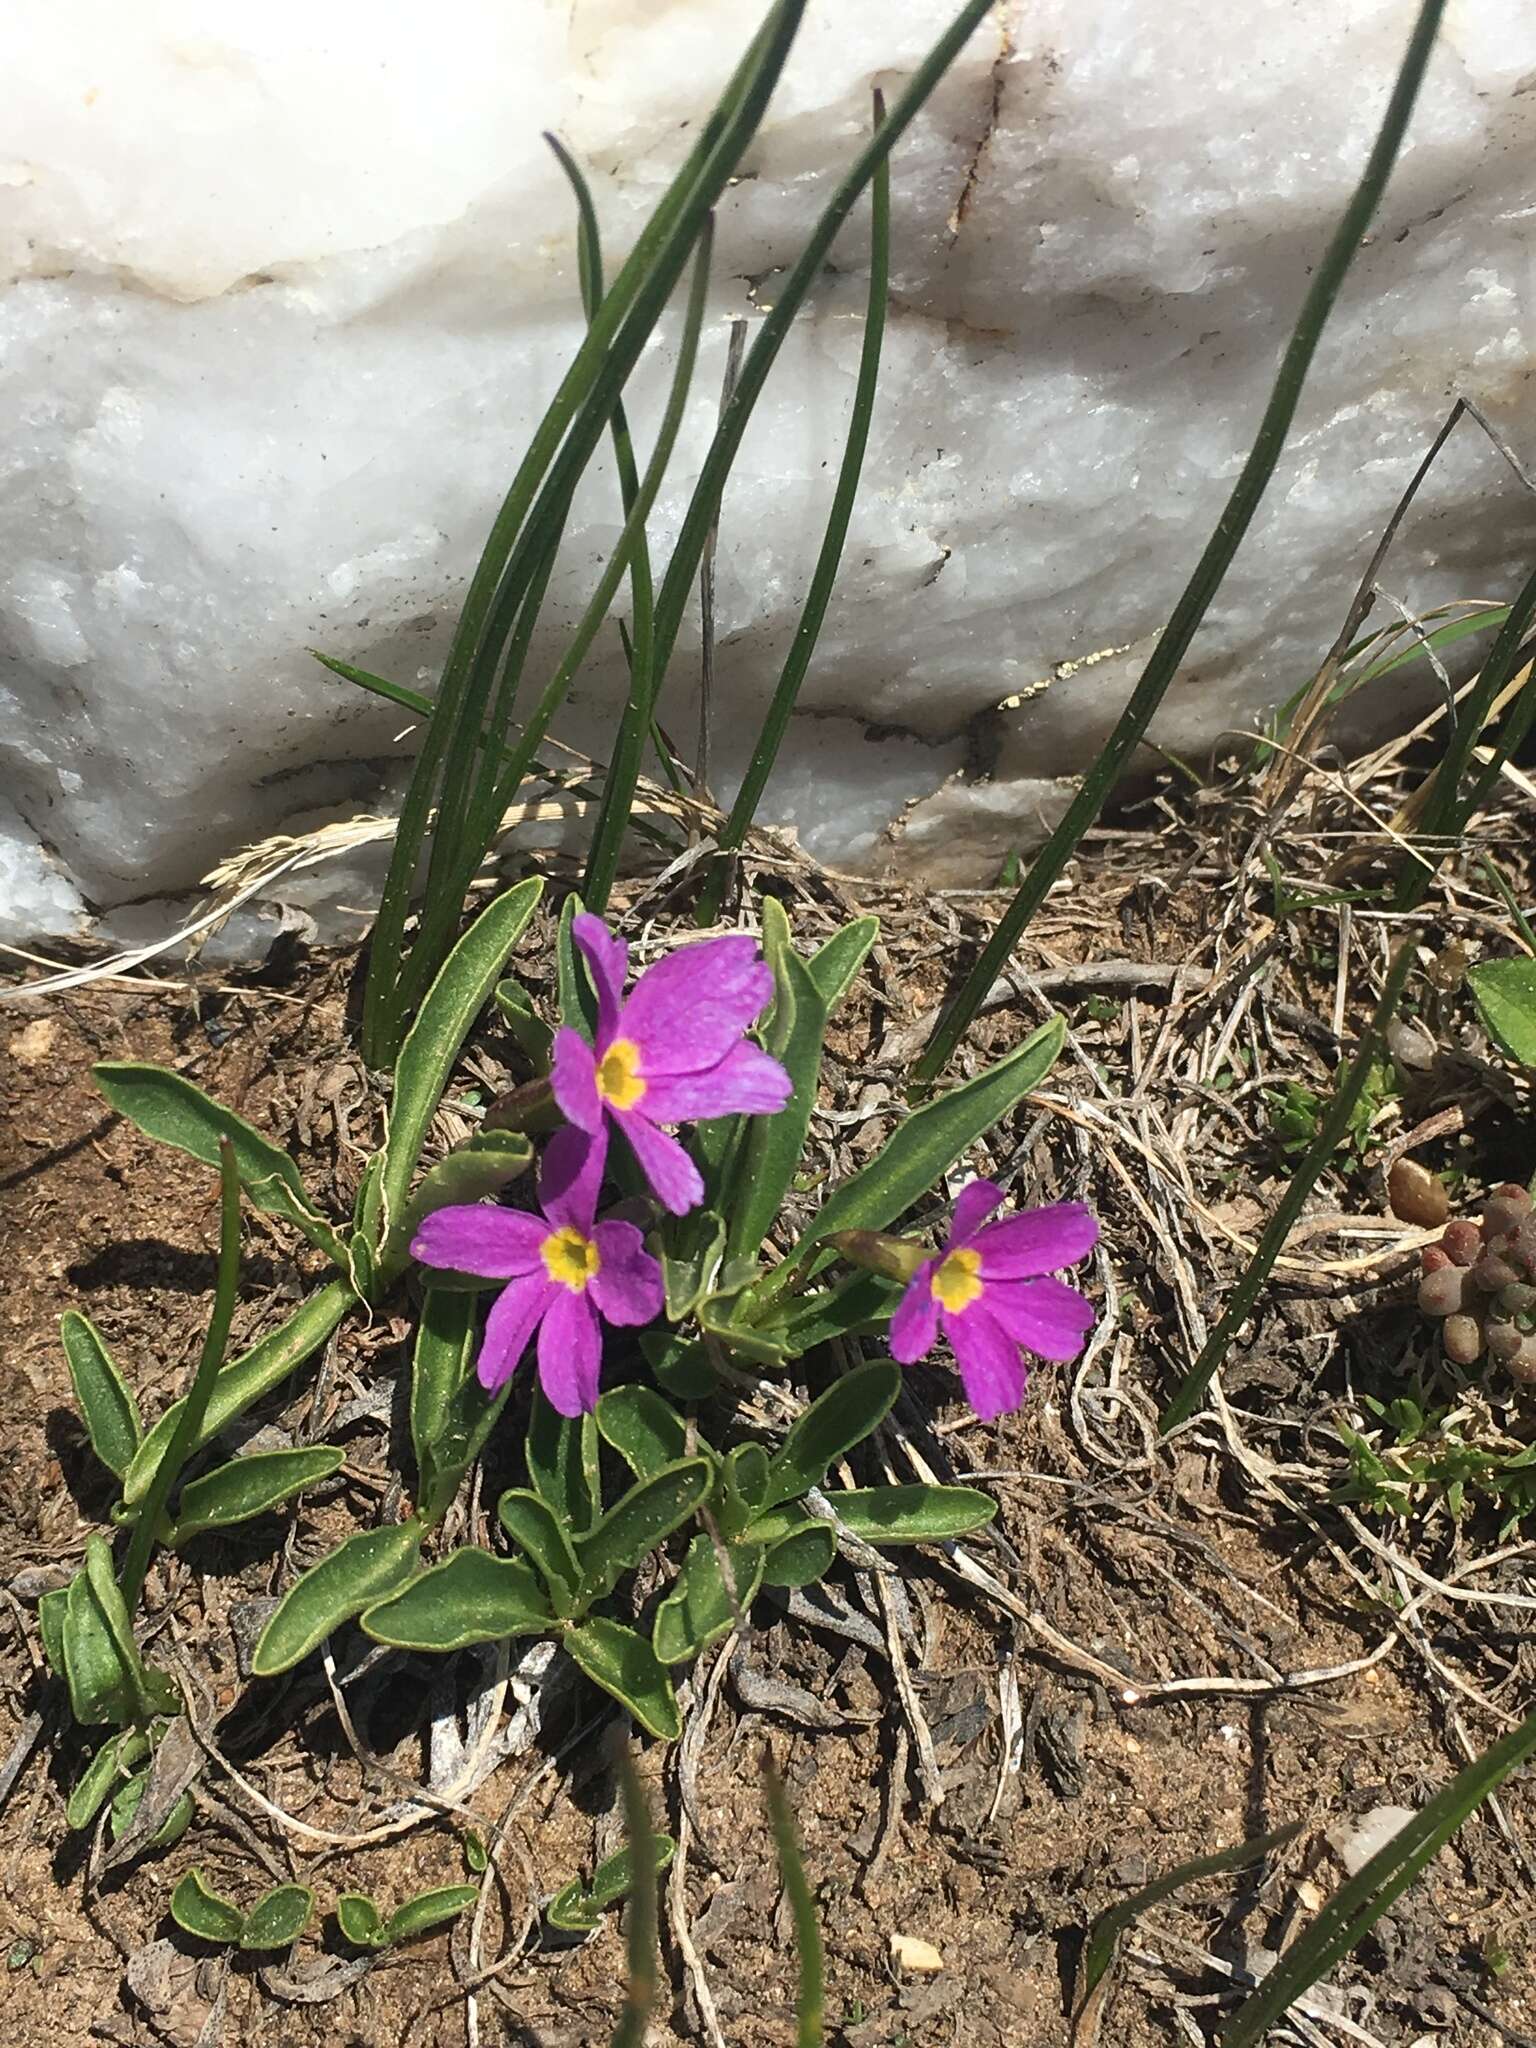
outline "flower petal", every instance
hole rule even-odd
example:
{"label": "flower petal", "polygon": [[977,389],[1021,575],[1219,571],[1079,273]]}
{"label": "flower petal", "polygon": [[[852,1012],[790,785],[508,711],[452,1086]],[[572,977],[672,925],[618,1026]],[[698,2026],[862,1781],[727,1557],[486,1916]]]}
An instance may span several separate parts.
{"label": "flower petal", "polygon": [[584,1236],[591,1236],[607,1155],[607,1133],[602,1129],[594,1136],[569,1124],[553,1133],[541,1158],[538,1183],[539,1203],[548,1221],[560,1227],[573,1227]]}
{"label": "flower petal", "polygon": [[597,1225],[594,1234],[600,1266],[588,1284],[588,1292],[599,1313],[613,1325],[642,1325],[660,1314],[664,1305],[664,1284],[660,1263],[645,1249],[643,1233],[635,1225],[613,1219]]}
{"label": "flower petal", "polygon": [[697,1073],[720,1063],[773,997],[773,976],[750,935],[733,935],[679,948],[648,967],[639,978],[620,1016],[620,1035],[640,1047],[640,1071],[648,1082],[660,1076]]}
{"label": "flower petal", "polygon": [[554,1037],[551,1082],[556,1102],[569,1121],[594,1137],[602,1128],[602,1107],[596,1084],[596,1060],[593,1050],[573,1028],[561,1026]]}
{"label": "flower petal", "polygon": [[928,1261],[918,1269],[906,1288],[891,1321],[888,1340],[892,1357],[901,1364],[915,1363],[931,1350],[938,1337],[938,1304],[932,1293],[932,1279],[936,1261]]}
{"label": "flower petal", "polygon": [[1028,1379],[1019,1345],[979,1303],[959,1314],[943,1314],[943,1328],[954,1352],[968,1402],[981,1419],[989,1421],[1020,1406]]}
{"label": "flower petal", "polygon": [[438,1209],[421,1220],[411,1244],[411,1255],[424,1264],[496,1279],[514,1278],[539,1268],[539,1247],[548,1231],[539,1219],[525,1212],[484,1204],[454,1204]]}
{"label": "flower petal", "polygon": [[1080,1356],[1087,1334],[1097,1320],[1097,1309],[1082,1294],[1062,1281],[1048,1276],[1013,1282],[988,1280],[979,1307],[993,1318],[1014,1340],[1039,1356],[1057,1362],[1068,1362]]}
{"label": "flower petal", "polygon": [[643,1105],[645,1116],[657,1122],[676,1123],[730,1114],[772,1114],[783,1108],[792,1094],[792,1081],[783,1066],[758,1046],[742,1040],[715,1065],[699,1073],[664,1076],[647,1084]]}
{"label": "flower petal", "polygon": [[572,920],[572,936],[587,960],[598,1000],[596,1043],[604,1049],[616,1034],[628,961],[628,944],[614,937],[600,918],[590,913],[582,913]]}
{"label": "flower petal", "polygon": [[597,1313],[585,1294],[556,1286],[556,1298],[545,1315],[539,1332],[538,1361],[540,1383],[552,1406],[563,1416],[576,1417],[596,1407],[601,1361],[601,1333]]}
{"label": "flower petal", "polygon": [[987,1179],[978,1178],[970,1182],[961,1192],[954,1204],[948,1248],[966,1247],[1004,1198],[1004,1191],[997,1183]]}
{"label": "flower petal", "polygon": [[488,1316],[477,1366],[477,1376],[484,1389],[493,1393],[500,1389],[522,1358],[534,1330],[560,1290],[542,1271],[513,1280],[499,1295]]}
{"label": "flower petal", "polygon": [[982,1279],[1019,1280],[1075,1264],[1094,1248],[1099,1236],[1098,1222],[1081,1203],[1064,1203],[1028,1211],[985,1227],[976,1235],[972,1246],[981,1256]]}
{"label": "flower petal", "polygon": [[614,1113],[614,1121],[629,1142],[636,1159],[657,1200],[674,1215],[683,1215],[703,1202],[704,1186],[697,1168],[683,1147],[637,1112]]}

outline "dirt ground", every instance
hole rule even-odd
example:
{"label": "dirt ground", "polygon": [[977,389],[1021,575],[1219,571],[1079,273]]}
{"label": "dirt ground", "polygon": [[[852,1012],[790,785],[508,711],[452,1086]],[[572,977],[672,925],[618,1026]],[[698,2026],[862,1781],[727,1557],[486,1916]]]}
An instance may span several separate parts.
{"label": "dirt ground", "polygon": [[[1154,1907],[1124,1941],[1096,2033],[1104,2048],[1213,2040],[1242,1992],[1336,1885],[1352,1822],[1421,1803],[1533,1704],[1532,1544],[1475,1495],[1459,1521],[1430,1499],[1404,1522],[1337,1498],[1349,1468],[1340,1420],[1433,1367],[1434,1336],[1410,1306],[1420,1233],[1387,1213],[1382,1168],[1403,1140],[1468,1194],[1530,1169],[1530,1098],[1479,1038],[1465,996],[1416,981],[1416,1028],[1433,1042],[1317,1197],[1206,1406],[1166,1443],[1154,1420],[1219,1310],[1287,1173],[1263,1093],[1288,1079],[1325,1087],[1380,978],[1383,932],[1326,904],[1282,904],[1240,832],[1223,849],[1166,804],[1094,845],[1032,932],[1017,992],[978,1025],[966,1061],[1006,1048],[1054,1004],[1071,1024],[1069,1055],[971,1163],[1010,1175],[1019,1199],[1085,1198],[1105,1227],[1089,1282],[1106,1316],[1080,1366],[1038,1368],[1025,1410],[993,1429],[970,1418],[947,1371],[916,1368],[867,1473],[909,1458],[996,1492],[999,1522],[963,1547],[985,1582],[939,1553],[904,1553],[894,1584],[838,1566],[826,1613],[757,1603],[753,1636],[708,1654],[692,1677],[685,1742],[640,1748],[658,1824],[687,1839],[687,1868],[665,1885],[655,2041],[785,2044],[794,2038],[792,1942],[759,1780],[765,1749],[786,1778],[827,1943],[827,2040],[848,2048],[1050,2048],[1071,2042],[1074,1968],[1092,1917],[1176,1864],[1296,1821],[1300,1832],[1255,1872],[1207,1880]],[[407,1314],[349,1321],[323,1360],[258,1411],[277,1441],[341,1440],[347,1464],[296,1508],[155,1566],[146,1594],[157,1660],[191,1674],[207,1739],[191,1831],[165,1856],[103,1871],[100,1833],[69,1834],[63,1803],[87,1753],[40,1661],[35,1600],[72,1571],[113,1498],[74,1417],[56,1322],[69,1306],[92,1316],[151,1416],[186,1383],[209,1313],[217,1220],[213,1177],[111,1115],[89,1079],[93,1059],[167,1062],[293,1149],[321,1206],[344,1216],[382,1104],[355,1058],[347,1008],[354,961],[299,954],[264,971],[162,987],[103,984],[0,1013],[4,1294],[0,1298],[0,1936],[6,2048],[80,2043],[586,2047],[608,2041],[622,1998],[624,1914],[575,1944],[541,1928],[540,1903],[619,1841],[603,1698],[552,1671],[538,1728],[455,1809],[360,1844],[425,1769],[425,1716],[469,1712],[495,1674],[472,1652],[444,1673],[394,1655],[355,1679],[346,1727],[316,1659],[277,1682],[244,1678],[241,1657],[273,1596],[342,1533],[398,1513]],[[1536,1786],[1513,1779],[1273,2039],[1333,2043],[1529,2043],[1536,2032],[1531,1892]],[[874,1148],[898,1106],[904,1048],[994,899],[868,893],[884,935],[838,1029],[817,1143],[840,1170]],[[480,1917],[362,1967],[326,1917],[287,1961],[225,1960],[175,1932],[166,1908],[175,1879],[194,1864],[239,1901],[290,1875],[314,1886],[322,1913],[348,1888],[391,1902],[463,1875],[469,1825],[496,1846]],[[316,1270],[290,1232],[247,1211],[238,1342],[278,1319]],[[1425,959],[1455,938],[1498,950],[1501,906],[1462,879],[1423,915]],[[767,871],[807,944],[854,908],[847,886]],[[452,1139],[508,1069],[491,1026],[468,1059],[438,1137]],[[515,1401],[482,1482],[486,1499],[518,1469]],[[900,1968],[893,1937],[933,1944],[941,1969]],[[1498,819],[1493,847],[1530,845],[1531,810]],[[545,971],[545,925],[525,940],[520,970],[536,990]],[[641,901],[631,931],[665,937],[666,901]],[[1299,844],[1278,852],[1295,875],[1316,874],[1320,855]],[[1529,1431],[1529,1415],[1489,1388],[1504,1429]],[[455,1512],[482,1528],[479,1492]]]}

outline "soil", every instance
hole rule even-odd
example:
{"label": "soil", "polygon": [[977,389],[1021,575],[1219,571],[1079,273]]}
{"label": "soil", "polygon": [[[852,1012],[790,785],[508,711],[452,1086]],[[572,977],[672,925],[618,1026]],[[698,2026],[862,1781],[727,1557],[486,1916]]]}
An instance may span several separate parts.
{"label": "soil", "polygon": [[[1414,1155],[1478,1190],[1528,1166],[1528,1098],[1477,1037],[1464,996],[1420,990],[1419,1021],[1437,1045],[1314,1202],[1205,1408],[1166,1443],[1154,1420],[1219,1310],[1286,1175],[1257,1083],[1323,1085],[1369,1007],[1380,947],[1341,928],[1335,910],[1255,911],[1251,877],[1176,818],[1154,833],[1105,835],[1034,931],[1024,959],[1073,1026],[1069,1057],[971,1163],[1015,1174],[1020,1199],[1086,1198],[1106,1232],[1091,1282],[1109,1314],[1082,1366],[1038,1368],[1025,1409],[993,1428],[971,1419],[948,1372],[917,1368],[867,1470],[909,1457],[997,1494],[996,1530],[965,1545],[994,1590],[966,1581],[942,1553],[902,1552],[892,1583],[839,1565],[830,1622],[757,1603],[752,1636],[708,1654],[693,1677],[684,1745],[639,1744],[640,1771],[660,1825],[691,1838],[685,1879],[666,1885],[653,2041],[783,2044],[795,2039],[793,1939],[761,1788],[765,1754],[784,1777],[826,1943],[826,2038],[844,2048],[1080,2048],[1213,2041],[1253,1970],[1295,1936],[1340,1879],[1336,1843],[1381,1807],[1416,1808],[1532,1705],[1531,1552],[1480,1499],[1457,1521],[1432,1500],[1403,1522],[1336,1498],[1349,1470],[1338,1421],[1432,1365],[1433,1335],[1410,1309],[1417,1232],[1386,1213],[1381,1167],[1404,1135],[1454,1108]],[[36,1597],[72,1572],[114,1498],[75,1418],[57,1318],[73,1306],[94,1320],[150,1416],[187,1383],[209,1315],[217,1224],[214,1177],[105,1110],[90,1063],[128,1057],[170,1064],[292,1150],[326,1212],[347,1215],[383,1102],[356,1059],[348,1006],[356,961],[301,953],[259,974],[89,988],[1,1012],[5,1293],[0,1301],[0,1932],[7,2048],[91,2042],[429,2048],[452,2042],[581,2048],[608,2041],[622,2002],[627,1908],[582,1943],[541,1928],[540,1904],[622,1839],[604,1699],[552,1678],[541,1733],[451,1810],[384,1840],[349,1848],[424,1772],[425,1664],[388,1658],[353,1683],[347,1729],[315,1660],[278,1682],[243,1678],[241,1653],[274,1594],[343,1533],[399,1515],[409,1306],[344,1330],[255,1420],[288,1439],[343,1441],[347,1464],[298,1506],[156,1564],[145,1599],[156,1659],[187,1674],[219,1761],[203,1757],[190,1832],[166,1854],[105,1870],[102,1831],[69,1832],[63,1804],[89,1753],[40,1657]],[[1536,1963],[1529,1906],[1536,1789],[1527,1773],[1465,1827],[1275,2040],[1520,2043],[1536,2034]],[[898,1045],[995,904],[982,897],[887,898],[883,937],[836,1033],[818,1145],[837,1171],[869,1154],[897,1111]],[[176,1932],[166,1909],[173,1883],[193,1864],[240,1902],[289,1876],[314,1886],[322,1913],[292,1959],[226,1958]],[[363,1889],[386,1905],[463,1876],[468,1826],[497,1847],[478,1938],[462,1922],[361,1967],[328,1918],[336,1894]],[[1294,1822],[1298,1832],[1252,1871],[1202,1880],[1153,1906],[1122,1943],[1103,2006],[1074,2025],[1074,1972],[1093,1917],[1178,1864]],[[319,1270],[286,1228],[247,1210],[237,1343],[279,1319]],[[488,1024],[459,1077],[437,1139],[459,1135],[516,1060]],[[805,946],[849,912],[845,886],[773,875]],[[1028,986],[977,1025],[965,1061],[1008,1047],[1044,1013]],[[1438,900],[1426,941],[1493,937],[1467,895]],[[1208,970],[1203,988],[1101,973],[1114,961]],[[516,1403],[482,1486],[489,1499],[515,1464]],[[525,940],[519,971],[540,995],[548,926]],[[902,1966],[899,1937],[932,1945],[940,1967]],[[473,1655],[453,1667],[467,1703],[486,1681]],[[647,902],[632,929],[665,936],[667,904]],[[478,1490],[455,1511],[469,1534],[486,1527]]]}

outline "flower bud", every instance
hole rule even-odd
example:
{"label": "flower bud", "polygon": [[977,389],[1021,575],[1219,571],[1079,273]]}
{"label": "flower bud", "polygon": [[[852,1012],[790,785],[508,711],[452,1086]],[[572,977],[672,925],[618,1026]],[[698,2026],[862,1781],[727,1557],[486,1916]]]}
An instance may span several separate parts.
{"label": "flower bud", "polygon": [[1448,1360],[1457,1366],[1468,1367],[1475,1363],[1483,1350],[1483,1334],[1476,1319],[1467,1314],[1454,1314],[1448,1317],[1443,1327],[1442,1338],[1443,1349]]}
{"label": "flower bud", "polygon": [[931,1249],[915,1242],[882,1233],[861,1230],[831,1233],[827,1240],[849,1262],[902,1283],[909,1281],[920,1267],[935,1256]]}

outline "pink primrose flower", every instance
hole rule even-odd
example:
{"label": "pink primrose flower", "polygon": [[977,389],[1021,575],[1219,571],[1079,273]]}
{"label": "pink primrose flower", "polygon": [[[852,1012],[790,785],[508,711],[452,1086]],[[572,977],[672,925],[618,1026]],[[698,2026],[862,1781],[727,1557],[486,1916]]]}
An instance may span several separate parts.
{"label": "pink primrose flower", "polygon": [[645,1250],[642,1232],[627,1221],[594,1221],[606,1156],[606,1137],[564,1127],[553,1135],[542,1156],[538,1187],[541,1215],[487,1204],[447,1205],[423,1218],[410,1248],[421,1263],[508,1281],[490,1309],[477,1366],[479,1382],[491,1393],[503,1386],[537,1333],[539,1378],[546,1396],[559,1413],[572,1417],[594,1409],[597,1398],[602,1345],[601,1324],[640,1325],[652,1320],[663,1309],[664,1291],[660,1263]]}
{"label": "pink primrose flower", "polygon": [[570,1122],[595,1137],[607,1127],[622,1131],[657,1200],[671,1213],[682,1216],[702,1201],[704,1190],[698,1171],[681,1144],[659,1127],[732,1114],[771,1114],[783,1108],[793,1089],[781,1064],[744,1037],[773,995],[773,976],[750,935],[727,936],[679,948],[644,969],[626,1000],[623,993],[629,950],[596,916],[584,914],[573,919],[572,934],[589,963],[599,1003],[594,1045],[568,1026],[556,1032],[551,1079],[556,1102]]}
{"label": "pink primrose flower", "polygon": [[1084,1295],[1049,1274],[1082,1259],[1097,1243],[1098,1224],[1086,1208],[1076,1202],[1049,1206],[988,1223],[1004,1196],[998,1184],[981,1178],[966,1186],[955,1203],[950,1240],[942,1252],[919,1267],[908,1284],[890,1325],[890,1351],[898,1363],[913,1364],[932,1350],[941,1330],[953,1350],[968,1401],[981,1419],[990,1420],[1021,1405],[1027,1381],[1024,1351],[1061,1363],[1078,1357],[1097,1313]]}

